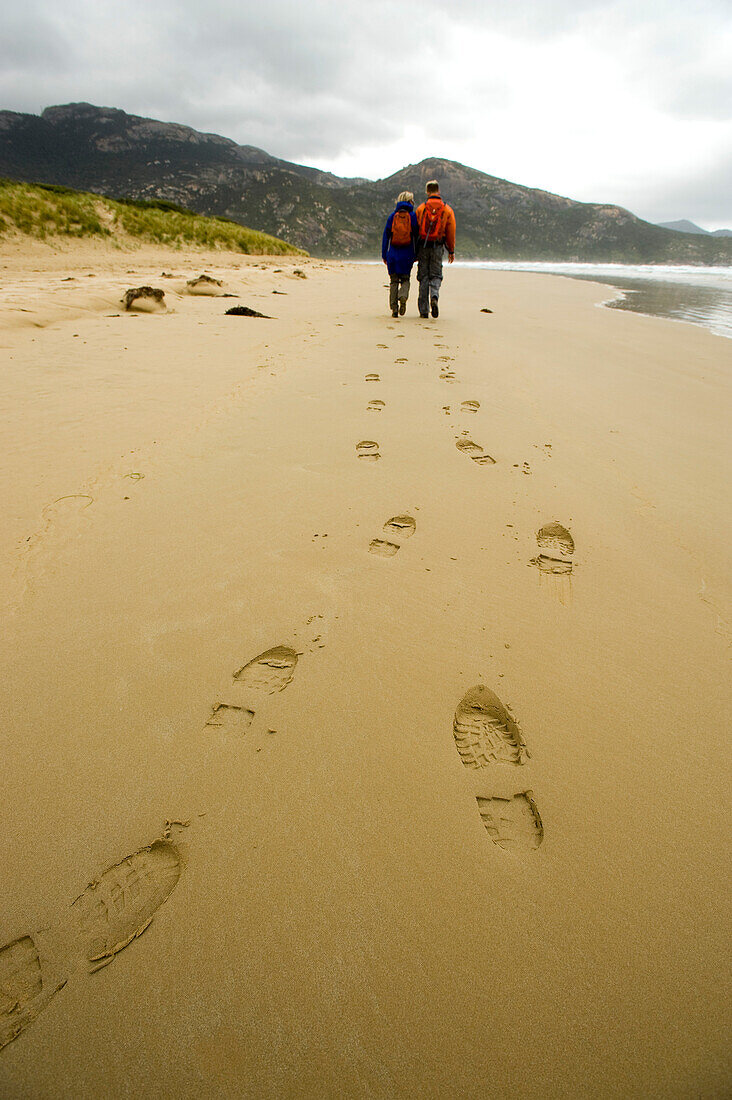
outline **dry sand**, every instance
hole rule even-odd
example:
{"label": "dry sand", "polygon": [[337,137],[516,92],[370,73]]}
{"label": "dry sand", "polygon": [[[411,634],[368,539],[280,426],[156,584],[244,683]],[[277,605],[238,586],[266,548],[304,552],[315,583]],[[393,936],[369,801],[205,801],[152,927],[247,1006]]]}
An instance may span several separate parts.
{"label": "dry sand", "polygon": [[[729,924],[729,408],[732,343],[688,326],[597,308],[606,288],[540,275],[447,270],[439,320],[399,319],[387,316],[383,269],[321,262],[81,247],[55,252],[43,246],[6,247],[0,258],[2,726],[0,898],[0,956],[0,1042],[21,1031],[0,1053],[1,1097],[500,1097],[714,1097],[730,1086],[725,951]],[[119,310],[121,293],[142,283],[165,289],[168,312],[135,316]],[[232,300],[184,294],[186,281],[204,272],[223,281]],[[274,319],[223,316],[231,304],[249,305]]]}

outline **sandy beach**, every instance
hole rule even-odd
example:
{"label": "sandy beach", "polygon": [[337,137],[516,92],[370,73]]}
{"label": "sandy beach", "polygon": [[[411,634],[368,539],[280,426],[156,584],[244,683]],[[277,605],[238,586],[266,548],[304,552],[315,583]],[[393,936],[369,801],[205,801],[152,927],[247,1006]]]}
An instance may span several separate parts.
{"label": "sandy beach", "polygon": [[[398,1097],[723,1097],[729,1087],[729,906],[730,520],[732,342],[690,326],[601,308],[607,287],[542,275],[446,268],[439,320],[417,318],[415,280],[406,318],[389,317],[383,268],[309,259],[24,244],[0,248],[0,306],[2,714],[0,977],[0,1094],[3,1098]],[[124,312],[121,294],[143,284],[165,290],[166,312]],[[187,294],[186,282],[206,272],[233,298]],[[269,318],[224,315],[232,305],[248,306]]]}

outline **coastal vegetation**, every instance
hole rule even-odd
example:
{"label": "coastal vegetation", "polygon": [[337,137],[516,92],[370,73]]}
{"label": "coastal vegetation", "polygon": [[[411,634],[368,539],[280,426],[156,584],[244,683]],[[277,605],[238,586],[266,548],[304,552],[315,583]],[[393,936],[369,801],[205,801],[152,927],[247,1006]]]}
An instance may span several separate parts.
{"label": "coastal vegetation", "polygon": [[58,185],[25,183],[0,178],[0,238],[14,232],[44,241],[50,238],[100,238],[120,243],[127,238],[173,247],[194,246],[253,254],[303,254],[301,250],[275,237],[251,229],[229,219],[198,214],[180,205],[164,200],[115,199]]}

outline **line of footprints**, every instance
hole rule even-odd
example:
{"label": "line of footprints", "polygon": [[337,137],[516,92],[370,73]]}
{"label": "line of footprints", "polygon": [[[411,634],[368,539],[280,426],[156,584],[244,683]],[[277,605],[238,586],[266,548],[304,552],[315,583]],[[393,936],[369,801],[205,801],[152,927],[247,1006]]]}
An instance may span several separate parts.
{"label": "line of footprints", "polygon": [[[471,439],[468,431],[464,430],[461,435],[455,437],[457,449],[479,465],[496,465],[496,459],[486,452],[484,448]],[[355,445],[356,454],[359,459],[369,462],[377,462],[381,457],[378,442],[371,440],[361,440]],[[474,414],[480,409],[480,402],[472,399],[461,402],[460,409],[461,413]],[[371,399],[367,405],[367,412],[382,412],[386,403],[380,399]],[[455,372],[443,365],[439,378],[450,383],[457,381]],[[377,383],[381,381],[380,374],[375,371],[365,374],[365,382]],[[439,360],[445,363],[452,361],[452,356],[440,356]],[[446,415],[451,415],[451,408],[448,404],[442,408]],[[400,364],[408,362],[406,358],[396,358],[395,363]],[[386,349],[387,345],[377,344],[378,349]],[[446,345],[438,344],[435,347],[443,347]]]}
{"label": "line of footprints", "polygon": [[[163,836],[102,872],[72,903],[52,928],[20,937],[0,948],[0,1050],[21,1034],[69,980],[101,969],[146,930],[179,881],[184,863],[179,842],[174,842],[172,830],[187,823],[167,823]],[[515,717],[490,689],[480,685],[470,689],[459,703],[454,716],[453,733],[459,755],[466,768],[481,769],[503,764],[522,765],[529,754]],[[285,689],[292,681],[299,654],[290,646],[276,646],[255,657],[232,674],[232,691],[237,693],[235,701],[215,704],[206,726],[239,738],[248,731],[265,697]],[[537,849],[545,832],[530,790],[523,790],[507,798],[488,793],[476,797],[480,816],[490,836],[501,848],[517,850]],[[409,538],[416,526],[412,517],[399,516],[389,520],[384,529],[393,537]],[[399,543],[375,539],[370,548],[390,556],[398,551]]]}
{"label": "line of footprints", "polygon": [[[543,526],[537,533],[538,555],[530,561],[542,572],[557,575],[572,574],[573,567],[574,542],[570,533],[563,525],[557,522],[552,522]],[[472,440],[468,431],[464,430],[456,439],[456,448],[478,465],[496,465],[496,460],[483,447]],[[398,516],[388,520],[384,527],[386,534],[401,535],[402,540],[412,535],[415,530],[415,522],[410,516]],[[372,440],[363,440],[356,444],[356,456],[363,461],[375,462],[380,459],[379,443]],[[401,543],[392,540],[373,539],[369,547],[371,552],[384,556],[392,556],[398,552]],[[456,381],[455,373],[445,365],[454,359],[449,355],[443,355],[437,358],[444,364],[441,368],[440,379],[452,382]],[[476,414],[480,408],[480,401],[469,399],[461,402],[459,411],[463,414]],[[367,411],[382,412],[386,403],[380,399],[371,399],[367,405]],[[365,382],[380,382],[380,373],[373,372],[365,374]],[[449,417],[453,411],[450,405],[444,405],[443,412]],[[446,349],[446,345],[437,342],[434,347]],[[408,359],[398,358],[395,363],[406,363]],[[386,351],[388,346],[380,343],[377,347]],[[524,462],[524,473],[528,472],[528,464]]]}
{"label": "line of footprints", "polygon": [[[173,841],[173,829],[186,823],[167,823],[162,837],[105,870],[80,893],[52,928],[18,938],[0,948],[0,1051],[26,1029],[69,980],[101,969],[148,928],[157,910],[163,905],[179,881],[184,863],[179,840]],[[508,708],[484,685],[471,688],[459,703],[454,716],[453,733],[458,752],[465,767],[480,770],[502,765],[522,766],[529,754],[518,724]],[[250,729],[264,698],[285,689],[292,680],[299,655],[291,646],[276,646],[258,655],[232,674],[230,701],[216,703],[205,726],[228,736],[242,736]],[[476,797],[479,814],[492,840],[501,848],[520,851],[537,849],[543,841],[544,828],[530,789],[506,797],[487,792]],[[531,561],[544,573],[563,574],[572,573],[574,544],[570,531],[555,521],[537,531],[538,556]],[[391,558],[416,531],[416,521],[409,515],[396,515],[385,522],[382,536],[371,540],[369,552]],[[457,441],[457,448],[479,464],[493,464],[495,460],[464,436]],[[359,458],[371,462],[379,460],[378,443],[366,440],[356,445]],[[479,407],[479,402],[465,401],[461,411],[473,414]],[[374,411],[382,411],[384,403],[376,399],[367,406]],[[379,374],[370,374],[365,380],[379,382]]]}
{"label": "line of footprints", "polygon": [[[569,531],[559,522],[552,522],[539,529],[536,536],[539,553],[530,561],[543,573],[558,575],[567,575],[573,572],[574,541]],[[369,552],[385,557],[393,557],[400,550],[402,543],[416,532],[416,520],[407,514],[390,517],[384,525],[383,532],[388,538],[377,537],[370,541]]]}
{"label": "line of footprints", "polygon": [[[108,868],[77,897],[51,928],[21,936],[0,948],[0,1051],[22,1033],[70,980],[96,972],[111,963],[114,957],[149,927],[157,910],[163,905],[179,881],[184,865],[180,842],[172,840],[174,831],[188,823],[168,822],[162,837]],[[233,690],[238,694],[236,703],[216,703],[206,726],[223,730],[224,734],[242,735],[249,729],[264,698],[284,689],[291,682],[299,654],[288,646],[277,646],[258,655],[233,674]]]}

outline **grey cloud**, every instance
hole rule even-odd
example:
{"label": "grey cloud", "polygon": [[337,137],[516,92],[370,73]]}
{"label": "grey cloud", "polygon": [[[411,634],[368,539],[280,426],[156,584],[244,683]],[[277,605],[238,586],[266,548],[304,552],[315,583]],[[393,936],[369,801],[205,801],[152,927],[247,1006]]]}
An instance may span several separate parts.
{"label": "grey cloud", "polygon": [[[288,159],[323,162],[349,151],[374,150],[373,175],[380,174],[379,149],[399,140],[410,122],[423,126],[429,143],[423,154],[436,152],[459,159],[459,145],[480,139],[489,107],[512,118],[514,82],[491,81],[489,57],[483,73],[469,73],[475,94],[468,103],[458,97],[461,58],[449,53],[452,31],[482,28],[499,32],[514,43],[545,44],[548,53],[557,39],[602,51],[621,67],[627,87],[637,89],[640,107],[651,103],[672,119],[724,119],[732,90],[732,78],[709,65],[719,32],[730,25],[729,0],[698,0],[693,10],[684,0],[497,0],[489,6],[482,0],[424,0],[412,10],[387,0],[335,3],[331,0],[208,0],[155,0],[127,0],[125,7],[73,0],[52,7],[47,0],[25,0],[22,8],[6,5],[0,16],[0,107],[36,111],[49,104],[81,99],[222,134]],[[606,164],[603,191],[616,195],[618,172]],[[698,192],[706,210],[715,204],[689,181],[688,197]],[[535,180],[546,177],[553,167],[537,163]],[[638,207],[638,191],[625,204]],[[694,206],[682,212],[702,218]]]}
{"label": "grey cloud", "polygon": [[[47,87],[51,76],[77,76],[68,98],[107,99],[125,87],[119,105],[139,110],[139,80],[144,82],[158,104],[179,104],[208,89],[209,110],[217,93],[220,101],[207,128],[214,129],[228,115],[231,98],[248,97],[256,115],[263,114],[265,101],[272,103],[271,132],[308,133],[321,146],[337,144],[337,137],[323,141],[324,127],[340,122],[345,111],[329,100],[352,106],[355,125],[366,125],[367,135],[375,128],[368,115],[379,116],[388,131],[396,103],[429,97],[427,77],[435,76],[441,85],[429,109],[441,112],[441,98],[450,99],[450,72],[440,73],[440,59],[453,26],[490,28],[520,40],[547,41],[574,30],[606,42],[609,48],[622,55],[631,72],[668,111],[686,116],[694,109],[719,112],[718,98],[727,90],[703,71],[704,43],[724,21],[724,0],[700,0],[693,13],[679,0],[639,5],[627,0],[502,0],[487,7],[483,0],[453,0],[448,10],[437,0],[424,0],[411,14],[388,0],[336,4],[326,0],[272,0],[256,4],[239,0],[158,0],[153,13],[147,0],[128,0],[124,10],[79,0],[66,0],[62,11],[41,0],[27,0],[20,14],[0,16],[0,62],[15,54],[15,80],[25,69],[27,88]],[[55,100],[61,99],[70,82],[61,80]],[[6,79],[0,89],[10,92]],[[234,136],[246,140],[240,129]]]}
{"label": "grey cloud", "polygon": [[725,150],[711,166],[699,167],[691,164],[686,175],[670,183],[653,179],[644,187],[634,187],[632,193],[627,195],[626,203],[619,194],[616,200],[632,209],[638,216],[653,222],[669,221],[686,218],[699,223],[726,228],[732,228],[732,207],[729,199],[732,194],[732,151]]}
{"label": "grey cloud", "polygon": [[706,76],[702,73],[687,74],[680,78],[675,88],[670,90],[665,100],[665,106],[674,116],[681,119],[701,121],[706,120],[732,120],[732,75]]}
{"label": "grey cloud", "polygon": [[[73,49],[63,28],[51,17],[36,24],[26,5],[11,8],[0,19],[0,73],[3,84],[28,78],[28,74],[39,75],[46,73],[58,75],[73,70]],[[18,94],[27,94],[28,89],[18,85],[14,88]]]}
{"label": "grey cloud", "polygon": [[732,10],[726,1],[708,0],[697,8],[675,2],[669,5],[662,18],[651,21],[640,20],[630,26],[624,53],[624,63],[630,81],[648,101],[673,118],[703,120],[732,118],[732,80],[728,58],[719,57],[719,37],[726,35],[732,41]]}
{"label": "grey cloud", "polygon": [[314,0],[307,4],[276,0],[256,9],[225,1],[217,5],[217,19],[211,19],[209,12],[191,3],[185,19],[180,19],[180,5],[167,1],[171,15],[170,39],[173,49],[199,53],[214,65],[220,61],[232,74],[238,67],[306,95],[333,90],[348,94],[359,69],[368,68],[373,89],[399,80],[400,69],[413,69],[420,48],[426,48],[437,27],[417,18],[411,19],[399,16],[393,4],[380,0],[367,4],[335,4]]}
{"label": "grey cloud", "polygon": [[[470,27],[478,25],[491,29],[509,33],[533,41],[542,39],[548,40],[567,33],[597,12],[618,5],[609,0],[524,0],[500,0],[489,5],[483,0],[452,0],[449,9],[449,21]],[[436,19],[448,10],[443,3],[428,1],[427,6],[432,9]]]}

